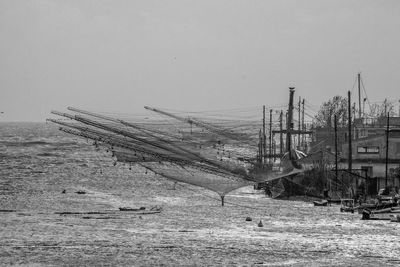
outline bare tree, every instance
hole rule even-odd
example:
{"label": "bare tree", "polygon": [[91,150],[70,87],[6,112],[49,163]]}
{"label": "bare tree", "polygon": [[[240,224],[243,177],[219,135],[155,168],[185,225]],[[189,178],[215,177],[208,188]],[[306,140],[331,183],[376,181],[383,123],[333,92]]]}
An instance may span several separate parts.
{"label": "bare tree", "polygon": [[368,114],[367,112],[367,116],[371,118],[386,117],[388,111],[390,116],[395,116],[395,108],[393,103],[385,101],[386,102],[380,103],[382,104],[375,103],[371,105],[370,104],[370,109]]}
{"label": "bare tree", "polygon": [[340,96],[335,96],[328,101],[323,103],[320,109],[315,117],[316,121],[316,126],[323,127],[333,127],[334,121],[334,115],[336,114],[338,121],[338,125],[343,126],[347,124],[347,99]]}

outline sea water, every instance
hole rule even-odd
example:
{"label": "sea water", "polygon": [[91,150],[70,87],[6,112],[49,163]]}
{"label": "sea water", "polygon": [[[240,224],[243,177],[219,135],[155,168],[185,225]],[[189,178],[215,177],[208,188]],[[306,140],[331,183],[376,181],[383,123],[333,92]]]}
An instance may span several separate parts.
{"label": "sea water", "polygon": [[[201,188],[169,181],[137,166],[118,163],[115,167],[110,150],[95,147],[92,142],[62,133],[54,125],[42,123],[0,123],[0,265],[72,265],[189,266],[231,265],[268,266],[388,266],[400,264],[400,224],[386,221],[363,221],[360,214],[341,213],[338,206],[314,207],[311,202],[271,199],[249,187],[237,190],[227,195],[225,205],[221,207],[219,195]],[[162,210],[158,213],[148,213],[119,211],[119,207],[145,208],[145,211]],[[257,227],[260,219],[264,227]],[[246,217],[251,217],[253,221],[246,221]]]}

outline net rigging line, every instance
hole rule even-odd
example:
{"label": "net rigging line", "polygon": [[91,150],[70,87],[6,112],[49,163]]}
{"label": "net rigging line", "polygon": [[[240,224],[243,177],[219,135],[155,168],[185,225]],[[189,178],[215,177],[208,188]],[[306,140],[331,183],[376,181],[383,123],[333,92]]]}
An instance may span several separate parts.
{"label": "net rigging line", "polygon": [[351,93],[349,94],[353,95],[354,89],[358,79],[358,78],[356,75],[351,91],[350,90]]}
{"label": "net rigging line", "polygon": [[[163,108],[164,110],[168,110],[172,112],[178,112],[186,114],[190,114],[195,113],[193,114],[201,113],[205,114],[218,112],[216,113],[219,114],[220,114],[224,112],[231,113],[236,112],[240,112],[245,111],[243,112],[252,111],[258,112],[261,110],[260,107],[261,106],[253,106],[249,107],[236,108],[226,109],[207,110],[199,111],[185,111],[181,110],[169,109]],[[282,104],[280,105],[269,106],[265,105],[265,107],[271,109],[275,109],[283,107],[286,107],[286,105]]]}
{"label": "net rigging line", "polygon": [[371,111],[371,104],[365,88],[363,78],[361,77],[360,79],[362,87],[366,97],[369,108]]}
{"label": "net rigging line", "polygon": [[145,108],[149,110],[160,114],[166,116],[173,118],[179,121],[186,122],[190,124],[204,129],[214,134],[216,134],[229,139],[237,141],[242,141],[246,138],[247,138],[249,142],[250,140],[246,134],[242,133],[237,133],[225,128],[221,127],[219,127],[211,123],[208,123],[197,118],[191,117],[186,118],[184,117],[179,116],[169,112],[154,108],[145,106]]}
{"label": "net rigging line", "polygon": [[320,106],[321,105],[316,105],[307,100],[306,102],[305,100],[305,106],[311,109],[312,110],[318,109]]}
{"label": "net rigging line", "polygon": [[[178,185],[188,190],[201,195],[208,198],[216,201],[220,201],[221,200],[217,198],[206,194],[200,191],[201,190],[196,190],[191,188],[185,184],[182,184],[178,183]],[[235,203],[229,201],[225,201],[225,203],[227,203],[237,207],[241,207],[254,210],[261,210],[265,207],[259,206],[261,207],[257,207],[251,206],[243,205]]]}
{"label": "net rigging line", "polygon": [[[184,160],[182,160],[165,157],[165,156],[150,152],[141,150],[140,149],[136,149],[137,153],[142,153],[141,156],[143,157],[143,161],[145,161],[144,156],[145,154],[148,160],[149,160],[151,156],[155,157],[157,159],[167,160],[177,166],[183,167],[181,166],[189,163]],[[215,169],[210,169],[209,167],[200,165],[195,165],[191,164],[191,167],[195,168],[208,173],[224,176],[228,177],[232,177],[235,175],[231,174],[228,174]],[[62,131],[84,137],[89,138],[93,140],[98,140],[94,137],[88,134],[76,132],[66,129],[61,128]],[[123,144],[119,144],[114,141],[113,142],[109,142],[110,145],[123,148],[131,149],[130,147]],[[117,155],[117,159],[120,156],[119,152],[113,151],[113,155]]]}
{"label": "net rigging line", "polygon": [[[122,135],[126,138],[128,136],[127,131],[122,131],[121,133],[121,129],[120,131],[116,132],[120,134],[122,133]],[[108,127],[104,128],[104,127],[101,128],[108,130],[106,129],[111,129]],[[76,118],[79,118],[82,122],[82,118],[78,117]],[[82,130],[88,130],[86,129],[79,129]],[[140,139],[139,139],[139,141],[144,141]],[[100,133],[96,133],[97,135]],[[85,121],[88,122],[88,120]],[[92,122],[91,122],[92,124],[94,123]],[[85,122],[84,120],[83,122]]]}

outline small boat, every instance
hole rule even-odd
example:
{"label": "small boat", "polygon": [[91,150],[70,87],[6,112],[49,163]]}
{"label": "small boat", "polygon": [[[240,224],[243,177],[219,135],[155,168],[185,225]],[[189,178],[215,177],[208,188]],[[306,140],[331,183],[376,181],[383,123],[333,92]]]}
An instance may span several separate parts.
{"label": "small boat", "polygon": [[400,222],[400,215],[396,215],[392,214],[391,216],[390,214],[390,218],[391,222]]}
{"label": "small boat", "polygon": [[389,197],[383,198],[381,196],[375,204],[362,204],[354,208],[354,209],[358,210],[358,214],[362,214],[365,209],[372,210],[370,211],[375,211],[382,210],[390,208],[395,208],[399,206],[399,204],[397,198],[398,197]]}
{"label": "small boat", "polygon": [[400,216],[400,208],[396,207],[391,207],[393,208],[389,208],[378,210],[372,210],[364,209],[362,215],[362,219],[365,220],[386,220],[397,221]]}
{"label": "small boat", "polygon": [[316,206],[327,206],[328,205],[328,201],[326,200],[323,200],[319,201],[313,201],[315,207]]}
{"label": "small boat", "polygon": [[136,208],[126,207],[119,207],[119,210],[122,211],[141,211],[145,210],[145,207]]}
{"label": "small boat", "polygon": [[349,212],[354,213],[354,199],[341,199],[341,203],[340,212]]}

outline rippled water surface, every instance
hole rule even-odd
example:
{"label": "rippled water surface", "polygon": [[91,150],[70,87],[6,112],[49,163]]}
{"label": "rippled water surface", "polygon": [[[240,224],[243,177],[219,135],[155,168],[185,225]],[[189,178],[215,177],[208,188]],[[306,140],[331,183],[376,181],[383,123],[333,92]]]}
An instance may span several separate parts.
{"label": "rippled water surface", "polygon": [[[226,205],[221,208],[219,197],[212,192],[196,187],[180,184],[174,190],[174,183],[150,173],[139,167],[118,164],[114,167],[110,153],[102,149],[98,151],[91,143],[61,133],[54,126],[41,123],[2,123],[0,130],[0,265],[73,265],[194,266],[224,265],[307,266],[394,266],[400,264],[400,224],[386,221],[362,221],[359,214],[341,213],[338,206],[316,207],[306,202],[270,199],[250,188],[244,188],[233,192],[226,197]],[[119,207],[145,207],[146,211],[162,207],[161,213],[148,214],[134,211],[119,211]],[[261,219],[264,227],[256,226]],[[76,194],[83,190],[87,194]],[[248,216],[254,220],[245,221]]]}

